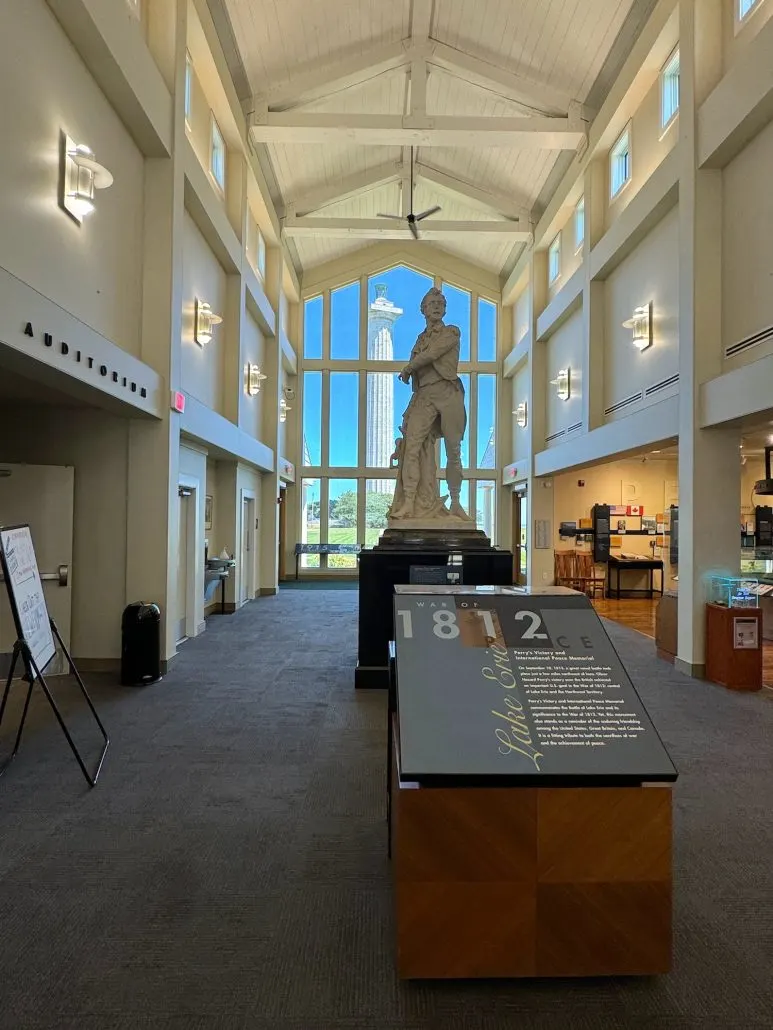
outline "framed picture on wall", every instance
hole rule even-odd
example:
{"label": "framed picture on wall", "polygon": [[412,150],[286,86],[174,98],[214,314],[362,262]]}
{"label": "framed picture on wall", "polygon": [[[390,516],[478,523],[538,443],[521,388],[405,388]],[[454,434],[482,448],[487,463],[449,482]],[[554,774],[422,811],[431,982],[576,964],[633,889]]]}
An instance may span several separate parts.
{"label": "framed picture on wall", "polygon": [[206,530],[210,530],[212,527],[212,521],[213,499],[212,495],[205,495],[205,512],[204,517]]}

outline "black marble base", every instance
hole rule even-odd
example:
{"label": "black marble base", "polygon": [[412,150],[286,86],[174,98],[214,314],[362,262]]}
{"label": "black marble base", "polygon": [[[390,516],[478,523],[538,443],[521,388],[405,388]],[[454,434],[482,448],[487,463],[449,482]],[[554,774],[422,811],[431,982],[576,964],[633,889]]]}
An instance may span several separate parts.
{"label": "black marble base", "polygon": [[[359,557],[359,612],[358,657],[355,685],[357,689],[388,686],[388,646],[394,635],[393,599],[395,585],[416,582],[420,577],[416,570],[422,566],[433,566],[433,580],[438,567],[447,566],[459,584],[477,586],[486,585],[509,586],[513,584],[513,556],[511,552],[494,548],[486,536],[478,531],[464,531],[464,540],[457,540],[452,531],[444,530],[442,540],[439,534],[426,538],[427,530],[387,530],[376,547],[362,550]],[[409,546],[407,533],[413,534],[423,532],[422,546]],[[383,538],[391,532],[403,534],[399,544],[393,534],[387,542]]]}
{"label": "black marble base", "polygon": [[491,539],[482,531],[474,527],[468,528],[462,524],[455,527],[453,525],[434,529],[420,528],[388,528],[381,537],[378,543],[373,549],[377,551],[398,549],[409,550],[452,552],[476,551],[481,550],[492,551]]}
{"label": "black marble base", "polygon": [[366,667],[358,663],[355,669],[355,689],[387,689],[389,686],[389,667]]}

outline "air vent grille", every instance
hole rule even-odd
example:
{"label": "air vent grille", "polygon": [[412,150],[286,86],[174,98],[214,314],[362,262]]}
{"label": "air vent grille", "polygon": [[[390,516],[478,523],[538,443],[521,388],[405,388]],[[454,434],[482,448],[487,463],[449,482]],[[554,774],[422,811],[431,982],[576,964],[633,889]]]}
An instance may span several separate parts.
{"label": "air vent grille", "polygon": [[643,399],[642,391],[639,392],[628,397],[605,409],[604,414],[607,416],[617,412]]}
{"label": "air vent grille", "polygon": [[668,378],[661,381],[647,388],[645,392],[645,396],[649,397],[670,387],[678,384],[680,378],[678,373]]}
{"label": "air vent grille", "polygon": [[725,358],[728,359],[736,356],[751,348],[758,346],[766,342],[773,342],[773,325],[760,332],[725,348]]}
{"label": "air vent grille", "polygon": [[546,437],[546,442],[550,443],[566,435],[567,430],[563,429]]}
{"label": "air vent grille", "polygon": [[579,422],[572,425],[567,428],[566,432],[569,434],[577,431],[582,429],[583,422]]}

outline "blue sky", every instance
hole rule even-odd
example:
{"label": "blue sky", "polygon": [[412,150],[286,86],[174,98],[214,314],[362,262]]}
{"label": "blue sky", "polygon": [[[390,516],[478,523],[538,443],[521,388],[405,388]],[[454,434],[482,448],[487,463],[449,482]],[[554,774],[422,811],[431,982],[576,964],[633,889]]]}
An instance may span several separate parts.
{"label": "blue sky", "polygon": [[[375,300],[377,283],[387,285],[386,297],[404,311],[393,326],[394,360],[407,361],[417,337],[426,324],[420,310],[421,299],[434,283],[430,278],[407,268],[398,267],[371,278],[368,283],[369,301]],[[344,467],[358,464],[358,372],[330,372],[331,417],[329,465]],[[331,292],[331,359],[336,360],[359,360],[359,283],[354,283]],[[322,376],[320,372],[306,372],[304,382],[304,434],[312,465],[321,464],[321,396]],[[446,323],[458,325],[461,332],[461,361],[470,360],[471,296],[465,291],[444,283],[443,290],[447,300]],[[495,374],[492,366],[492,374],[478,377],[478,440],[474,459],[478,465],[483,457],[495,418]],[[305,303],[304,356],[309,359],[322,359],[323,301],[319,296]],[[482,299],[478,302],[479,356],[481,360],[496,360],[496,306]],[[410,387],[400,382],[395,374],[392,437],[395,437],[410,396]],[[330,498],[354,487],[355,480],[335,480],[330,483]],[[469,420],[470,376],[465,372],[461,376],[465,386]],[[469,431],[463,445],[463,463],[469,466]],[[441,459],[446,460],[441,444]]]}

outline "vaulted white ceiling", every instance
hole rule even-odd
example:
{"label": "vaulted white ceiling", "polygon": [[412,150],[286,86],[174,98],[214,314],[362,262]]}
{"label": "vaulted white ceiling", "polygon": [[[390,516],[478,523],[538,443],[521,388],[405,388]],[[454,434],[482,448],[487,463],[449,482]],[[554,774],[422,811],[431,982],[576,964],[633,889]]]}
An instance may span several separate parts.
{"label": "vaulted white ceiling", "polygon": [[442,211],[420,223],[423,237],[492,271],[503,273],[525,242],[552,179],[580,145],[594,111],[587,104],[599,102],[624,57],[623,52],[654,0],[209,0],[229,61],[251,125],[251,136],[284,220],[284,232],[301,271],[387,236],[411,238],[406,224],[378,218],[379,213],[409,212],[411,146],[415,164],[414,212],[440,204]]}

